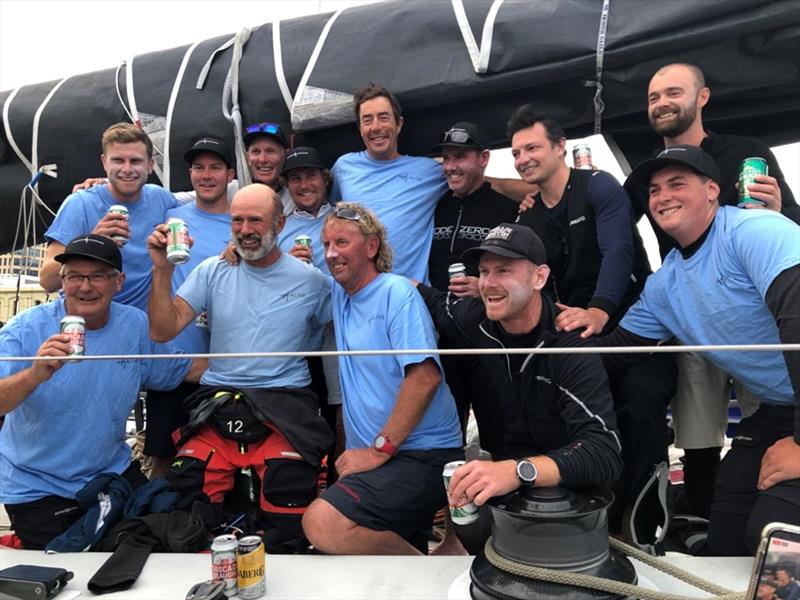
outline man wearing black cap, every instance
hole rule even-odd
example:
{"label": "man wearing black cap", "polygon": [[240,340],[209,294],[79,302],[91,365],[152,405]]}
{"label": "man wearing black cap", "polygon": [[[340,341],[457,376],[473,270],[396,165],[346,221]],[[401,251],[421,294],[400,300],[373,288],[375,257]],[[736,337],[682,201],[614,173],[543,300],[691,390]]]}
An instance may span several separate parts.
{"label": "man wearing black cap", "polygon": [[[519,204],[494,190],[484,176],[490,153],[479,127],[471,122],[458,122],[442,133],[439,142],[431,148],[431,153],[442,155],[442,170],[449,189],[440,199],[435,210],[433,237],[429,261],[429,277],[432,287],[442,291],[448,291],[457,296],[478,296],[477,267],[470,263],[466,277],[449,278],[448,269],[451,264],[460,262],[462,253],[469,248],[479,245],[493,227],[503,222],[510,222],[516,218]],[[479,397],[487,394],[483,369],[474,357],[444,355],[442,361],[446,380],[456,401],[463,432],[470,406],[481,411],[484,407]],[[491,438],[491,430],[485,427],[485,437],[480,438],[482,448],[491,452],[498,441]],[[483,418],[491,418],[492,411]]]}
{"label": "man wearing black cap", "polygon": [[[658,226],[680,246],[667,254],[660,269],[649,278],[640,299],[630,308],[614,332],[600,341],[605,345],[648,345],[673,336],[685,344],[797,344],[800,340],[800,322],[796,316],[800,298],[800,227],[776,212],[744,210],[718,204],[720,172],[714,160],[696,145],[675,145],[637,167],[628,180],[649,187],[649,210]],[[711,351],[705,354],[711,362],[730,374],[762,400],[757,412],[739,422],[731,450],[721,463],[712,503],[707,553],[713,554],[744,554],[754,552],[763,526],[772,520],[800,524],[800,352]]]}
{"label": "man wearing black cap", "polygon": [[[189,173],[195,197],[193,202],[168,211],[167,218],[179,218],[186,222],[194,242],[189,259],[186,263],[176,265],[173,275],[173,294],[196,266],[210,256],[217,256],[225,249],[230,238],[230,219],[227,187],[234,177],[234,163],[227,147],[222,140],[211,137],[200,137],[183,156],[189,166]],[[165,476],[176,450],[170,435],[174,430],[186,423],[188,416],[183,407],[183,399],[198,389],[196,384],[185,383],[174,390],[163,392],[149,389],[147,397],[147,426],[145,432],[144,454],[153,458],[151,473],[151,478]],[[195,323],[182,331],[172,343],[182,351],[189,354],[209,352],[209,335],[206,322],[202,316]]]}
{"label": "man wearing black cap", "polygon": [[[622,468],[621,449],[608,382],[599,356],[592,354],[509,354],[482,354],[480,360],[495,391],[494,397],[485,399],[501,416],[502,430],[493,434],[503,442],[493,453],[493,461],[473,461],[457,470],[451,480],[449,496],[452,505],[463,495],[481,506],[491,497],[508,493],[522,486],[582,488],[614,483]],[[557,307],[542,292],[549,274],[543,242],[533,231],[522,225],[505,223],[491,230],[481,245],[464,252],[464,260],[478,260],[480,298],[457,298],[423,285],[419,287],[441,336],[460,346],[487,349],[591,346],[594,342],[582,338],[577,332],[566,333],[556,330]],[[495,427],[497,421],[483,422],[475,412],[482,438],[486,427]],[[469,550],[476,550],[471,541],[462,539]]]}
{"label": "man wearing black cap", "polygon": [[120,360],[74,361],[0,362],[0,413],[6,420],[0,432],[0,501],[9,513],[13,529],[26,549],[40,549],[79,518],[83,511],[73,499],[85,484],[103,473],[119,473],[135,487],[146,482],[137,463],[132,464],[130,450],[125,441],[125,424],[141,387],[172,389],[190,374],[189,359],[149,360],[123,358],[127,355],[172,353],[171,346],[158,345],[150,341],[146,314],[135,308],[111,301],[123,284],[122,255],[112,239],[93,234],[71,240],[63,253],[53,258],[61,265],[63,298],[31,308],[15,317],[0,332],[0,352],[5,356],[39,356],[66,357],[71,353],[70,334],[59,333],[59,323],[67,314],[85,319],[85,355],[120,355]]}

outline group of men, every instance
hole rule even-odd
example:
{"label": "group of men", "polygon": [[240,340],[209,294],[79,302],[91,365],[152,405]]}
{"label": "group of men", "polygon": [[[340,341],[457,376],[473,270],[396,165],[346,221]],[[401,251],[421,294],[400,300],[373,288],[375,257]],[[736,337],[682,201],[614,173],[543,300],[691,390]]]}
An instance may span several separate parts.
{"label": "group of men", "polygon": [[[354,96],[354,109],[365,150],[340,156],[329,173],[314,147],[291,148],[281,126],[266,122],[247,128],[244,141],[253,184],[236,189],[232,158],[223,140],[201,136],[186,153],[193,190],[192,202],[182,205],[167,190],[145,183],[153,167],[152,143],[138,128],[120,123],[105,131],[102,160],[108,179],[66,198],[47,236],[50,245],[40,281],[47,291],[62,290],[62,299],[24,312],[0,331],[3,354],[53,358],[29,363],[0,362],[0,414],[8,415],[0,433],[0,497],[25,548],[41,548],[81,515],[74,495],[101,472],[116,472],[135,482],[140,474],[124,446],[124,421],[141,388],[147,389],[147,454],[157,457],[154,474],[165,475],[180,496],[222,507],[240,469],[251,469],[257,487],[258,524],[272,548],[300,551],[306,539],[322,553],[425,553],[432,514],[465,496],[482,507],[488,499],[527,486],[563,486],[576,489],[617,484],[619,525],[653,464],[666,457],[666,405],[672,400],[679,444],[687,448],[687,483],[700,510],[710,510],[709,551],[718,554],[752,553],[761,525],[776,517],[795,523],[800,507],[800,374],[797,353],[708,352],[709,362],[757,397],[756,411],[743,420],[717,479],[713,505],[694,473],[714,471],[719,454],[711,397],[698,398],[679,357],[675,399],[676,365],[665,355],[485,354],[480,349],[654,344],[674,338],[685,344],[798,342],[800,228],[788,218],[797,207],[776,168],[748,189],[768,210],[735,209],[733,143],[703,129],[701,112],[710,95],[698,68],[677,63],[657,71],[648,90],[649,116],[667,149],[635,168],[624,189],[605,172],[570,169],[565,163],[565,134],[556,122],[526,104],[510,117],[508,131],[520,182],[486,180],[489,150],[478,125],[459,121],[447,129],[432,150],[443,162],[398,153],[403,114],[392,92],[372,84]],[[328,357],[320,370],[328,399],[319,401],[308,360],[284,352],[429,349],[437,346],[479,348],[475,356],[441,360],[436,353]],[[441,478],[444,464],[463,458],[464,417],[472,407],[489,461],[471,461],[454,473],[447,496]],[[86,355],[124,354],[116,361],[65,361],[71,350],[58,322],[67,314],[86,319]],[[634,221],[645,212],[671,250],[652,276]],[[175,266],[166,257],[168,217],[184,219],[194,240],[190,262]],[[478,549],[488,532],[486,514],[474,526],[456,529],[468,550]],[[327,453],[339,478],[318,495],[318,471]],[[209,361],[141,359],[140,354],[212,353]],[[772,153],[735,138],[744,155]],[[449,279],[448,265],[464,261],[467,275]],[[106,211],[114,203],[127,207],[127,217]]]}

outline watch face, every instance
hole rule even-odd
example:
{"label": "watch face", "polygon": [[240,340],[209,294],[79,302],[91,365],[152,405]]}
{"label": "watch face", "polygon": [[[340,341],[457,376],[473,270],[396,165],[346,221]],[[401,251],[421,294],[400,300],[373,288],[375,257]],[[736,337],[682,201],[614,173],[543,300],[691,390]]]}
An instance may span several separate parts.
{"label": "watch face", "polygon": [[379,435],[375,438],[374,443],[374,447],[379,450],[383,448],[386,442],[386,438],[383,435]]}
{"label": "watch face", "polygon": [[537,475],[537,471],[534,465],[530,461],[525,460],[518,462],[517,471],[518,476],[521,480],[525,482],[530,483],[534,481]]}

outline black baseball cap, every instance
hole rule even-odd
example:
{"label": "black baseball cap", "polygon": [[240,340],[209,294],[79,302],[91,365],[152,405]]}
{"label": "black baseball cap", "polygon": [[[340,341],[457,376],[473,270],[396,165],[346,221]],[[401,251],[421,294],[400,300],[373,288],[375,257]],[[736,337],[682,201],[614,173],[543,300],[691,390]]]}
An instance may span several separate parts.
{"label": "black baseball cap", "polygon": [[653,158],[643,161],[631,173],[628,180],[644,186],[649,186],[651,177],[653,173],[669,165],[677,165],[686,167],[698,174],[708,177],[717,182],[721,181],[719,168],[715,160],[698,146],[688,145],[676,145],[665,149]]}
{"label": "black baseball cap", "polygon": [[258,136],[264,136],[273,138],[285,148],[289,148],[289,143],[281,125],[277,123],[269,122],[263,122],[246,127],[243,138],[244,144],[247,149],[250,145]]}
{"label": "black baseball cap", "polygon": [[307,146],[300,146],[293,149],[287,153],[281,175],[286,175],[290,170],[298,168],[313,168],[324,169],[325,166],[315,148]]}
{"label": "black baseball cap", "polygon": [[77,237],[70,241],[66,247],[64,252],[54,257],[57,262],[65,263],[71,258],[90,258],[107,264],[122,272],[122,256],[116,244],[111,238],[95,234],[90,234]]}
{"label": "black baseball cap", "polygon": [[224,142],[217,138],[209,137],[202,137],[195,141],[191,148],[184,153],[184,159],[191,165],[197,155],[204,152],[208,152],[219,155],[229,168],[234,168],[234,164],[231,158],[230,152]]}
{"label": "black baseball cap", "polygon": [[483,252],[489,252],[503,257],[519,259],[526,259],[537,265],[545,264],[547,259],[544,244],[537,234],[530,228],[524,225],[507,223],[502,223],[491,230],[483,241],[480,246],[467,249],[462,254],[462,260],[473,262],[478,260]]}
{"label": "black baseball cap", "polygon": [[474,123],[468,122],[458,122],[442,133],[438,143],[430,148],[430,153],[440,153],[444,147],[456,147],[483,150],[487,148],[485,141],[479,126]]}

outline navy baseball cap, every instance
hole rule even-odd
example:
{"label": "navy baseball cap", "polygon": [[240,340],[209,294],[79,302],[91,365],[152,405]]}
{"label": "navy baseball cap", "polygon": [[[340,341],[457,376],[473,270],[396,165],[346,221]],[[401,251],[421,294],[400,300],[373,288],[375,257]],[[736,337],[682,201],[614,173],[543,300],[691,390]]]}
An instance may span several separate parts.
{"label": "navy baseball cap", "polygon": [[225,143],[217,138],[209,137],[204,137],[195,141],[192,147],[184,153],[184,159],[191,165],[197,155],[201,153],[208,152],[220,156],[229,168],[235,168],[229,151]]}
{"label": "navy baseball cap", "polygon": [[698,174],[708,177],[717,182],[721,181],[719,168],[715,160],[698,146],[688,145],[676,145],[665,149],[653,158],[644,161],[638,165],[631,173],[628,180],[644,186],[649,186],[651,177],[653,173],[669,165],[677,165],[686,167]]}
{"label": "navy baseball cap", "polygon": [[285,148],[289,148],[289,143],[281,125],[277,123],[266,122],[251,125],[246,128],[243,136],[243,140],[246,148],[249,148],[250,144],[259,136],[264,136],[273,138]]}
{"label": "navy baseball cap", "polygon": [[502,223],[491,230],[483,241],[480,246],[467,249],[462,254],[462,260],[473,262],[478,260],[483,252],[488,252],[504,257],[518,259],[526,259],[537,265],[546,264],[546,252],[544,244],[538,235],[530,228],[524,225],[507,223]]}
{"label": "navy baseball cap", "polygon": [[99,261],[105,263],[122,272],[122,256],[115,242],[111,238],[95,234],[90,234],[77,237],[68,243],[63,253],[53,257],[58,262],[65,263],[71,258],[87,258]]}
{"label": "navy baseball cap", "polygon": [[287,174],[289,170],[300,168],[313,168],[324,169],[325,166],[318,153],[315,148],[307,146],[300,146],[293,149],[287,153],[281,175]]}

